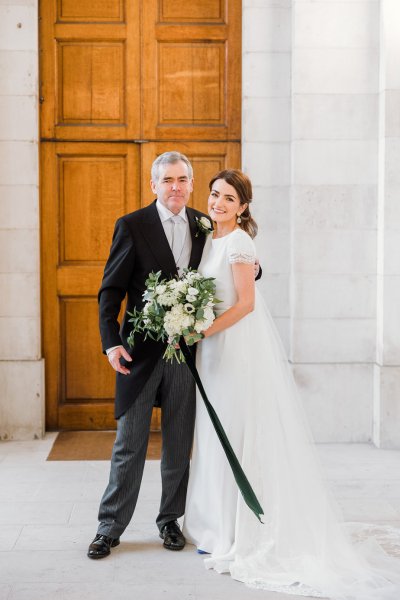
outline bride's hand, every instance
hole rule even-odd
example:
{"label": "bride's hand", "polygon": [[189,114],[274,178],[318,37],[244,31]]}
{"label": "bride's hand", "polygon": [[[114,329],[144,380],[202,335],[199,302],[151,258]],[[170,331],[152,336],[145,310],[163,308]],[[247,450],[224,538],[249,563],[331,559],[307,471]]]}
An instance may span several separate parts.
{"label": "bride's hand", "polygon": [[[173,346],[175,350],[179,350],[180,347],[178,342],[173,345]],[[171,345],[173,340],[173,337],[169,337],[167,340],[167,343]]]}
{"label": "bride's hand", "polygon": [[199,342],[200,341],[205,337],[204,333],[200,333],[194,332],[192,334],[184,336],[185,341],[188,346],[194,345],[194,344]]}

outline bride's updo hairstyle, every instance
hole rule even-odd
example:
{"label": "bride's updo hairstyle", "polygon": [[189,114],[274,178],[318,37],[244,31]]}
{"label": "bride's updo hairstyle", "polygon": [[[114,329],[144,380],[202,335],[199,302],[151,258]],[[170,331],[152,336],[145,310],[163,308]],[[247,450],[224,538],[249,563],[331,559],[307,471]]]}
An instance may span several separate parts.
{"label": "bride's updo hairstyle", "polygon": [[235,169],[227,169],[221,171],[213,177],[209,184],[210,192],[214,183],[218,180],[222,179],[234,188],[238,195],[239,199],[241,205],[247,204],[246,209],[240,214],[241,220],[238,226],[253,238],[257,235],[258,227],[250,212],[250,204],[252,200],[252,185],[250,179],[242,171]]}

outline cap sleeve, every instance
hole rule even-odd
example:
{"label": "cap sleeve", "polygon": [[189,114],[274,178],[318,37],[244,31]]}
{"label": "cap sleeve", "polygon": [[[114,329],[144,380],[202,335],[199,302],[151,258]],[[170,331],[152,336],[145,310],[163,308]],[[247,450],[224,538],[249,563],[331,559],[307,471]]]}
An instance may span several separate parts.
{"label": "cap sleeve", "polygon": [[255,263],[256,253],[255,247],[253,242],[249,235],[241,230],[239,230],[230,238],[228,249],[228,257],[229,263],[240,263],[253,264]]}

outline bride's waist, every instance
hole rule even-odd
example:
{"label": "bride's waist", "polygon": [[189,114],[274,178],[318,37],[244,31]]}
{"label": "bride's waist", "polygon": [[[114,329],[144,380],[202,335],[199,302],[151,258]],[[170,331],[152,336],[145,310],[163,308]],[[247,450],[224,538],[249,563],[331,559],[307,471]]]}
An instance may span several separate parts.
{"label": "bride's waist", "polygon": [[[234,302],[233,304],[218,304],[218,305],[214,307],[214,312],[216,317],[218,317],[225,312],[234,306]],[[258,306],[258,303],[255,303],[254,308],[254,310],[246,314],[245,316],[247,316],[254,313],[256,309],[256,306]]]}
{"label": "bride's waist", "polygon": [[216,314],[216,316],[219,316],[230,308],[232,308],[232,305],[227,305],[223,304],[223,305],[220,304],[215,307],[214,306],[214,311]]}

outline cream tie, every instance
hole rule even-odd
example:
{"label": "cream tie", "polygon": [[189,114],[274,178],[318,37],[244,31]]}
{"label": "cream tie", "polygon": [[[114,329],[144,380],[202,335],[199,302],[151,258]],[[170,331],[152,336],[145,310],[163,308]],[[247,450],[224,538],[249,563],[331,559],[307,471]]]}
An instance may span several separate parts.
{"label": "cream tie", "polygon": [[172,236],[171,247],[176,265],[179,260],[182,253],[185,238],[186,234],[186,223],[179,215],[175,215],[169,218],[173,222],[172,232]]}

